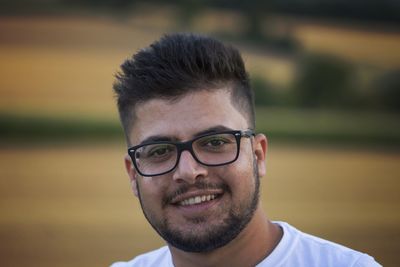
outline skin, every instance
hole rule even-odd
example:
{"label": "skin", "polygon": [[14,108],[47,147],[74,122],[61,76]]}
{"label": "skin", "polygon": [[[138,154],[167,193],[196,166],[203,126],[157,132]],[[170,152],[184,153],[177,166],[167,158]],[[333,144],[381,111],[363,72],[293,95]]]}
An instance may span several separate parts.
{"label": "skin", "polygon": [[[161,176],[149,177],[142,177],[136,171],[129,157],[125,156],[125,163],[134,194],[140,198],[141,204],[146,217],[154,227],[154,223],[167,221],[169,226],[183,235],[207,238],[210,231],[221,226],[229,216],[229,210],[239,214],[244,213],[256,193],[256,185],[255,168],[261,178],[266,173],[265,160],[267,149],[267,140],[264,135],[259,134],[251,138],[242,138],[239,157],[234,163],[218,167],[207,167],[196,162],[187,150],[182,153],[178,166],[171,172]],[[204,130],[216,127],[222,127],[235,130],[249,129],[249,124],[244,114],[232,105],[229,90],[222,89],[210,91],[204,90],[186,95],[173,102],[169,100],[155,99],[139,104],[135,109],[136,119],[129,135],[129,140],[131,144],[135,145],[152,136],[164,136],[172,140],[183,141],[191,139]],[[221,247],[205,252],[188,252],[169,244],[175,266],[254,266],[270,254],[281,238],[282,234],[281,229],[276,225],[270,222],[258,203],[253,215],[248,223],[244,228],[233,240]],[[202,205],[180,206],[179,201],[195,196],[207,195],[217,194],[218,198]],[[227,186],[214,189],[201,189],[196,187],[196,183],[202,183]],[[183,187],[187,189],[184,194],[173,197],[175,192]]]}

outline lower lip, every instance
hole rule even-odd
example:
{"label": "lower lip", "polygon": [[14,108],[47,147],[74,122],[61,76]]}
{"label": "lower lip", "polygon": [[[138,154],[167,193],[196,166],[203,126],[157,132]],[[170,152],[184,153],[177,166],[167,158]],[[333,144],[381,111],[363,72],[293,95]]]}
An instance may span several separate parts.
{"label": "lower lip", "polygon": [[204,202],[198,203],[200,204],[186,205],[184,206],[180,205],[176,206],[177,209],[185,215],[199,215],[200,213],[204,213],[208,211],[214,206],[218,204],[222,197],[222,195],[221,195],[216,198],[212,200]]}

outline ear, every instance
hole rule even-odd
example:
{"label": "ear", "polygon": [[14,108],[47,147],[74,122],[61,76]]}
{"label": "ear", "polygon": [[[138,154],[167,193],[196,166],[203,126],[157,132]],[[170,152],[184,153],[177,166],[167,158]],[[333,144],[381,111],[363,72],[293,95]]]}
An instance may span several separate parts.
{"label": "ear", "polygon": [[135,196],[138,197],[137,178],[137,173],[135,168],[133,164],[129,155],[127,153],[124,158],[126,170],[128,174],[130,180],[131,186],[131,188]]}
{"label": "ear", "polygon": [[254,144],[255,146],[254,151],[256,159],[259,176],[262,177],[266,174],[266,162],[265,162],[268,146],[268,142],[266,136],[263,134],[258,134],[255,136],[255,140]]}

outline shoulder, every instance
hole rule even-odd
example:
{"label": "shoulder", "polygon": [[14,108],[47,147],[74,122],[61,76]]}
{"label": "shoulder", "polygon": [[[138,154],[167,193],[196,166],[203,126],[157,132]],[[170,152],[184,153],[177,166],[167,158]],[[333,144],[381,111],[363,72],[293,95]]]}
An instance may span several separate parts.
{"label": "shoulder", "polygon": [[110,267],[148,267],[169,266],[173,266],[170,252],[167,246],[165,246],[155,250],[142,254],[127,262],[117,262],[113,263]]}
{"label": "shoulder", "polygon": [[304,233],[300,232],[300,236],[298,246],[299,251],[309,259],[313,261],[317,261],[321,263],[326,264],[325,266],[349,266],[376,267],[380,266],[372,257],[366,254],[336,243],[311,235]]}
{"label": "shoulder", "polygon": [[290,225],[283,222],[275,222],[282,227],[284,233],[282,239],[276,248],[266,260],[271,257],[274,262],[274,266],[330,266],[339,267],[343,266],[362,267],[377,267],[381,266],[370,256],[361,252],[357,251],[336,243],[308,234],[304,233]]}

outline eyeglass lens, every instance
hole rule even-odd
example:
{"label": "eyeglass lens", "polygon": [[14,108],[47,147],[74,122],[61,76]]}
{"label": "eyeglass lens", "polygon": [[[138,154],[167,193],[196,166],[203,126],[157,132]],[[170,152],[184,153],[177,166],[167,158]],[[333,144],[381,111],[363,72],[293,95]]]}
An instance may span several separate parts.
{"label": "eyeglass lens", "polygon": [[[219,165],[231,162],[236,158],[238,153],[237,140],[234,134],[230,133],[224,133],[220,134],[217,134],[205,136],[194,140],[192,144],[192,149],[195,159],[201,163],[207,165]],[[170,171],[176,166],[179,155],[178,147],[174,144],[168,143],[159,143],[157,144],[151,144],[143,146],[137,149],[134,155],[137,167],[142,174],[147,175],[154,175]]]}

